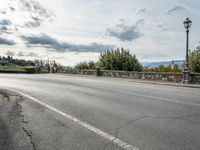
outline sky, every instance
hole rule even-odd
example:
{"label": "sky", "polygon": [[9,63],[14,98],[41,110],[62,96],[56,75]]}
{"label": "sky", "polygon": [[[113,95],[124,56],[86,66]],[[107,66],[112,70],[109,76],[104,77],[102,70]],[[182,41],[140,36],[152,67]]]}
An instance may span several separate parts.
{"label": "sky", "polygon": [[193,22],[190,32],[190,49],[194,49],[199,45],[200,25],[200,1],[194,0],[106,0],[30,0],[0,0],[0,55],[10,55],[16,58],[34,60],[34,59],[55,60],[63,65],[72,66],[82,61],[97,61],[101,52],[122,47],[129,49],[131,53],[136,55],[140,62],[162,61],[171,60],[181,60],[185,58],[185,48],[186,34],[183,22],[188,16]]}

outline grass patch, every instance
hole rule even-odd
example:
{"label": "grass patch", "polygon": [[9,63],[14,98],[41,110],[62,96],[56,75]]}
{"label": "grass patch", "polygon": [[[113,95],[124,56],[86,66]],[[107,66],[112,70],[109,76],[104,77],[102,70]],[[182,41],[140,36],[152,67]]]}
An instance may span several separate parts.
{"label": "grass patch", "polygon": [[[35,73],[36,71],[34,67],[35,66],[0,66],[0,69],[15,69],[17,73],[19,69],[19,71],[22,70],[23,70],[27,73]],[[15,72],[15,71],[14,70],[14,72]]]}
{"label": "grass patch", "polygon": [[26,69],[35,68],[33,66],[0,66],[1,69]]}

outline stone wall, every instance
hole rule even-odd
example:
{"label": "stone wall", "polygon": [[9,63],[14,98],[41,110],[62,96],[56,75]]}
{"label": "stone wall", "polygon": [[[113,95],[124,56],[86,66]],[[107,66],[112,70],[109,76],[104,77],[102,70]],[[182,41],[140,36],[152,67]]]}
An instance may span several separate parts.
{"label": "stone wall", "polygon": [[192,73],[191,76],[191,83],[196,84],[200,84],[200,73]]}
{"label": "stone wall", "polygon": [[[182,82],[182,73],[166,73],[148,72],[137,72],[119,71],[115,71],[101,70],[101,76],[109,77],[126,78],[134,79],[149,80],[163,81],[174,82],[178,83]],[[62,73],[72,74],[85,75],[90,75],[95,76],[96,74],[96,70],[66,70]],[[191,76],[191,82],[194,84],[200,84],[200,74],[195,73],[192,73]]]}
{"label": "stone wall", "polygon": [[137,79],[148,80],[155,80],[176,82],[181,82],[182,80],[182,74],[180,73],[162,73],[146,72],[134,72],[118,71],[101,71],[102,76],[114,77],[125,78]]}
{"label": "stone wall", "polygon": [[84,75],[89,75],[96,76],[96,70],[82,70],[72,69],[74,70],[70,69],[68,70],[64,70],[64,72],[60,71],[58,71],[58,73],[62,73],[71,74]]}

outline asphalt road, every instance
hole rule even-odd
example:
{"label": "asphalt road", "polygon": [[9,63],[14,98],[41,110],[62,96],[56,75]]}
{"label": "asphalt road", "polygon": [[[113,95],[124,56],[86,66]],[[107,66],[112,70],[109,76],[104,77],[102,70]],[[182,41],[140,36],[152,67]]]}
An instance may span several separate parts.
{"label": "asphalt road", "polygon": [[[130,80],[109,78],[100,78],[85,76],[61,75],[46,75],[0,74],[0,87],[14,89],[21,92],[30,97],[23,97],[19,103],[20,107],[20,115],[22,118],[23,128],[29,137],[32,145],[30,149],[39,150],[96,150],[105,149],[110,150],[125,149],[129,148],[143,150],[196,150],[200,149],[200,89],[196,88],[179,87],[171,86],[157,85],[134,82]],[[116,139],[111,138],[116,137]]]}

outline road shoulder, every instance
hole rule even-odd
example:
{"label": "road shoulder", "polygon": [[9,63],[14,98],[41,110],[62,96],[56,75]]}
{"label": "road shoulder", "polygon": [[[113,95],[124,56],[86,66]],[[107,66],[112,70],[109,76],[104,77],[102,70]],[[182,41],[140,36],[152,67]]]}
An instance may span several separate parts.
{"label": "road shoulder", "polygon": [[114,150],[123,150],[120,147],[105,139],[80,125],[75,122],[60,115],[28,99],[10,91],[6,91],[0,90],[0,95],[2,95],[0,101],[0,114],[0,144],[1,150],[48,150],[67,149],[72,150],[76,149],[99,150],[105,149]]}
{"label": "road shoulder", "polygon": [[8,92],[4,90],[0,90],[0,144],[1,150],[12,150],[34,150],[34,148],[31,142],[30,138],[28,134],[24,129],[23,124],[23,116],[21,116],[21,109],[19,104],[17,104],[21,101],[21,97],[18,96],[10,92]]}

